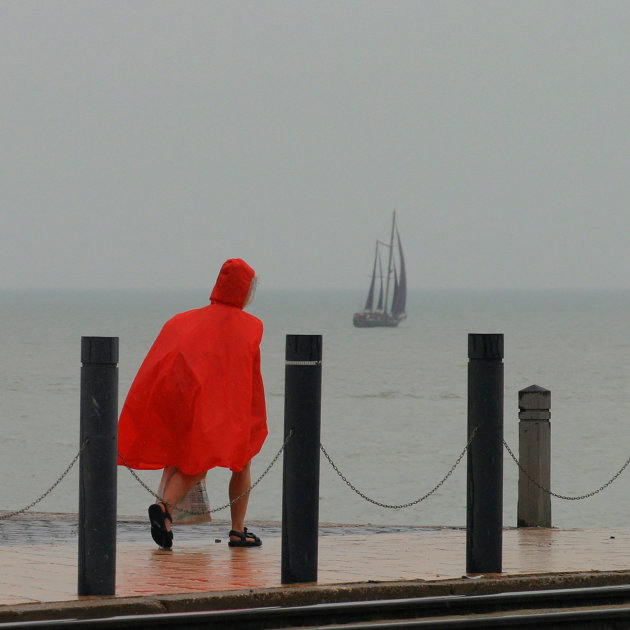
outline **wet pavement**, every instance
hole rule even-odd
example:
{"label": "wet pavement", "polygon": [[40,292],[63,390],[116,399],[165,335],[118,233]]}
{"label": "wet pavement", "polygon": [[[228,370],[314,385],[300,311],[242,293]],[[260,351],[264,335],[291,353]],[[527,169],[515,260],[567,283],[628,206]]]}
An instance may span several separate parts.
{"label": "wet pavement", "polygon": [[[249,528],[263,539],[263,547],[246,549],[227,547],[228,523],[220,522],[175,528],[175,543],[172,551],[160,551],[151,540],[148,523],[131,519],[119,519],[117,540],[116,597],[125,597],[277,588],[281,586],[281,533],[279,523],[251,523]],[[425,527],[387,527],[331,525],[321,527],[319,542],[318,585],[412,581],[437,581],[461,578],[465,574],[466,534],[465,529]],[[44,513],[24,515],[0,521],[0,607],[27,603],[77,601],[77,515]],[[503,541],[503,576],[586,572],[630,572],[630,529],[505,529]]]}

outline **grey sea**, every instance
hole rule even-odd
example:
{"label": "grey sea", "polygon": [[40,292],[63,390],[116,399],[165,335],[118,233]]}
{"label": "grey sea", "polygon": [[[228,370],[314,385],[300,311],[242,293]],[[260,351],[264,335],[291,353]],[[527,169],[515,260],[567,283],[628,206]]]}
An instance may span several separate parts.
{"label": "grey sea", "polygon": [[[448,473],[465,446],[467,430],[467,333],[503,333],[505,337],[505,440],[518,453],[518,391],[535,383],[552,391],[552,490],[566,496],[584,495],[606,484],[630,457],[630,292],[594,291],[420,291],[410,293],[407,319],[396,329],[355,329],[351,314],[362,306],[362,294],[342,291],[266,291],[263,284],[250,311],[264,320],[262,358],[268,410],[269,438],[253,464],[254,480],[264,471],[282,445],[284,404],[284,357],[286,334],[319,334],[323,335],[322,444],[344,475],[360,491],[377,502],[396,505],[412,502],[430,492]],[[174,313],[207,304],[207,291],[197,291],[53,292],[1,292],[0,313],[2,360],[0,364],[0,467],[3,472],[0,511],[19,509],[35,500],[57,480],[79,449],[80,336],[116,336],[120,338],[119,403],[121,407],[136,371],[164,321]],[[466,519],[466,458],[436,492],[411,508],[391,509],[375,506],[350,489],[322,456],[320,491],[320,522],[327,523],[390,525],[463,526]],[[630,466],[612,484],[588,500],[552,500],[553,525],[559,528],[627,526],[629,515]],[[281,458],[253,491],[248,516],[250,520],[277,521],[281,520]],[[123,467],[119,469],[118,510],[120,516],[144,517],[152,497]],[[76,465],[62,482],[34,508],[38,511],[75,513],[78,509],[78,469]],[[508,453],[504,451],[504,524],[515,526],[518,470]],[[226,504],[228,472],[217,468],[208,474],[208,492],[212,507]],[[160,473],[142,471],[141,476],[149,486],[157,488]],[[228,518],[227,512],[217,512],[216,519]]]}

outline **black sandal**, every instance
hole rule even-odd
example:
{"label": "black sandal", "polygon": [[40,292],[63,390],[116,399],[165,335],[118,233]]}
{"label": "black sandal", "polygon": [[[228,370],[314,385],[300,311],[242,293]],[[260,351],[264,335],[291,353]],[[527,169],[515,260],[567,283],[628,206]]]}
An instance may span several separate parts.
{"label": "black sandal", "polygon": [[229,531],[229,536],[235,536],[240,538],[236,541],[231,540],[227,543],[231,547],[257,547],[262,545],[261,539],[254,534],[248,531],[245,527],[243,532],[239,532],[234,530]]}
{"label": "black sandal", "polygon": [[[173,542],[173,532],[166,529],[166,522],[167,518],[172,524],[172,518],[168,511],[166,504],[163,502],[151,504],[148,509],[148,513],[151,524],[151,533],[153,540],[157,543],[160,548],[167,550],[171,549]],[[164,511],[160,506],[160,504],[164,506]]]}

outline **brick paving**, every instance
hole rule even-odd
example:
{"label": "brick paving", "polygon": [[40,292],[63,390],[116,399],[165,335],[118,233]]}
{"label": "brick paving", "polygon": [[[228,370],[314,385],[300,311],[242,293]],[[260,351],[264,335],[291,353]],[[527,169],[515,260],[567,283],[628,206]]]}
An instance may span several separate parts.
{"label": "brick paving", "polygon": [[[176,527],[173,551],[160,551],[151,540],[147,522],[121,520],[118,531],[116,597],[125,597],[281,587],[281,540],[279,524],[251,524],[250,528],[263,538],[263,547],[250,549],[229,548],[227,544],[228,523]],[[318,585],[399,581],[432,581],[459,578],[465,574],[465,530],[454,528],[330,526],[320,528]],[[63,602],[77,600],[77,534],[76,515],[30,514],[0,521],[0,606],[39,602]],[[630,529],[505,529],[503,544],[503,574],[510,575],[630,570]]]}

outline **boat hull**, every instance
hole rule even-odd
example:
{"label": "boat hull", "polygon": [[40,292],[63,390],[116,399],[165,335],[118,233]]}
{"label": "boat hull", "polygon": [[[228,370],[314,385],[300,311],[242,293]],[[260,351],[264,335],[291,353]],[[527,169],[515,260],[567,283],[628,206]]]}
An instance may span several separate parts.
{"label": "boat hull", "polygon": [[363,312],[355,313],[353,317],[353,323],[355,327],[363,328],[382,327],[396,327],[405,316],[396,314],[370,311],[365,311]]}

